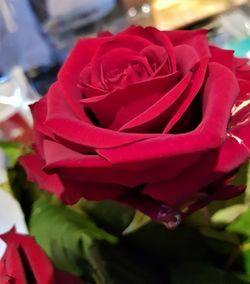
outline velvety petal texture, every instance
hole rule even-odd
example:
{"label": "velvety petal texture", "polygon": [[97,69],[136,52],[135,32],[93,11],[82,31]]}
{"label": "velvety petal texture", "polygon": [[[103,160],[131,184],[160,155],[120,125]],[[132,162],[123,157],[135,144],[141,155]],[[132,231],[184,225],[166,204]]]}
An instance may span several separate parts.
{"label": "velvety petal texture", "polygon": [[244,190],[244,186],[236,187],[231,185],[232,178],[240,166],[250,158],[250,69],[247,60],[234,57],[233,52],[209,45],[205,30],[187,31],[160,31],[154,28],[131,27],[115,35],[108,33],[92,39],[80,39],[59,72],[58,79],[50,88],[47,95],[32,106],[35,137],[33,153],[22,157],[20,161],[26,170],[29,180],[37,182],[41,188],[54,193],[66,203],[75,203],[82,197],[93,200],[110,199],[125,203],[140,210],[154,219],[164,222],[169,222],[171,228],[180,223],[183,216],[196,210],[215,199],[231,198]]}
{"label": "velvety petal texture", "polygon": [[32,283],[43,284],[59,284],[63,283],[72,284],[83,284],[82,280],[74,276],[62,271],[56,270],[47,256],[40,247],[36,244],[35,240],[31,237],[26,235],[17,234],[13,228],[12,230],[1,236],[0,237],[7,245],[5,253],[0,261],[0,283],[23,284],[28,284]]}

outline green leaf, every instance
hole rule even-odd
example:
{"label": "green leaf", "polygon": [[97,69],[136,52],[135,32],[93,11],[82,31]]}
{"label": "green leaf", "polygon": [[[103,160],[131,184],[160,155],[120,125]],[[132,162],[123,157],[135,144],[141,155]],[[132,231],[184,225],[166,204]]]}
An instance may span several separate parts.
{"label": "green leaf", "polygon": [[137,210],[135,213],[134,217],[132,221],[123,233],[126,234],[127,234],[139,229],[141,227],[148,223],[151,219],[148,216]]}
{"label": "green leaf", "polygon": [[250,209],[242,214],[232,223],[226,228],[227,230],[228,231],[240,234],[245,236],[246,237],[250,237]]}
{"label": "green leaf", "polygon": [[99,248],[95,247],[94,260],[96,264],[96,269],[99,270],[104,277],[103,282],[98,282],[98,284],[164,284],[168,283],[168,272],[165,267],[166,261],[161,261],[160,259],[154,258],[145,251],[138,250],[138,248],[129,246],[125,243],[121,243],[118,247],[108,243],[101,242],[98,247]]}
{"label": "green leaf", "polygon": [[231,223],[237,219],[241,214],[247,211],[249,207],[248,206],[247,204],[236,204],[222,209],[218,211],[211,217],[211,221],[213,224],[222,225],[226,225]]}
{"label": "green leaf", "polygon": [[250,283],[239,276],[233,273],[227,272],[213,267],[205,263],[190,262],[186,263],[183,263],[172,267],[171,272],[171,279],[170,283],[173,284],[243,284]]}
{"label": "green leaf", "polygon": [[179,260],[200,260],[204,258],[206,254],[206,247],[204,239],[198,231],[192,228],[180,227],[172,232],[164,227],[166,226],[153,222],[149,222],[137,230],[131,233],[124,235],[124,240],[131,245],[139,248],[144,251],[146,251],[157,259],[162,256],[162,261],[166,261],[166,259]]}
{"label": "green leaf", "polygon": [[30,233],[35,236],[36,240],[43,248],[54,262],[57,267],[61,269],[72,273],[79,276],[85,275],[87,277],[100,279],[103,277],[94,268],[91,264],[92,255],[91,254],[92,248],[95,244],[95,241],[104,240],[111,243],[115,243],[118,240],[113,236],[99,228],[88,218],[78,214],[69,208],[58,202],[52,202],[47,199],[42,199],[34,202],[30,223]]}
{"label": "green leaf", "polygon": [[135,210],[129,207],[120,204],[116,202],[108,201],[103,201],[95,202],[85,201],[83,205],[84,209],[95,222],[101,227],[110,232],[114,234],[120,234],[129,226],[133,219],[135,215]]}
{"label": "green leaf", "polygon": [[33,202],[39,198],[41,196],[45,196],[49,195],[47,192],[39,190],[35,184],[27,181],[27,177],[25,172],[23,168],[18,164],[17,164],[13,167],[8,169],[8,178],[11,191],[13,195],[19,202],[24,213],[26,222],[28,223],[30,218],[31,210]]}
{"label": "green leaf", "polygon": [[247,188],[246,186],[245,197],[245,203],[250,204],[250,160],[246,166],[247,170],[246,168],[246,184]]}
{"label": "green leaf", "polygon": [[248,184],[247,183],[247,182],[249,175],[249,170],[250,162],[247,162],[241,166],[235,178],[234,179],[233,184],[238,185]]}
{"label": "green leaf", "polygon": [[242,244],[240,247],[240,254],[243,259],[245,273],[250,277],[250,238],[248,239],[244,242]]}
{"label": "green leaf", "polygon": [[14,166],[16,162],[18,157],[21,155],[22,151],[21,146],[17,143],[8,142],[0,141],[0,147],[4,152],[7,158],[7,167],[11,167]]}
{"label": "green leaf", "polygon": [[214,201],[208,205],[209,216],[213,216],[212,223],[215,225],[225,225],[230,223],[240,214],[244,211],[242,205],[244,204],[249,207],[250,203],[250,161],[241,166],[235,178],[234,179],[233,184],[238,185],[247,185],[246,189],[244,193],[234,198],[228,200],[220,201]]}
{"label": "green leaf", "polygon": [[[205,227],[200,229],[201,234],[205,237],[206,244],[209,241],[213,241],[213,244],[217,244],[218,248],[216,249],[219,251],[225,251],[225,248],[235,249],[236,248],[240,245],[240,241],[237,235],[234,234],[223,230],[217,230],[207,227]],[[226,250],[226,252],[231,252],[227,250]]]}

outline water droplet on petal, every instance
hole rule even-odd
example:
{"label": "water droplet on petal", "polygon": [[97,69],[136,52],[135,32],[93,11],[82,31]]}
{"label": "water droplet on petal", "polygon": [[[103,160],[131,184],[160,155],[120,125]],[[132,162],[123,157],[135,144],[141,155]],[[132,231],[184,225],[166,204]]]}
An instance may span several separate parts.
{"label": "water droplet on petal", "polygon": [[180,224],[182,220],[182,216],[183,214],[177,210],[170,207],[164,204],[165,205],[162,205],[157,215],[156,220],[163,223],[168,229],[173,230],[177,228]]}

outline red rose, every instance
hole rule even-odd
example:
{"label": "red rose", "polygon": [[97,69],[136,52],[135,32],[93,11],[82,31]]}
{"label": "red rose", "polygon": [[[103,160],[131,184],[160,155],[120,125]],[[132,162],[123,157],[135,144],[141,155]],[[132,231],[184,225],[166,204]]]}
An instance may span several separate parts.
{"label": "red rose", "polygon": [[25,235],[17,234],[15,230],[11,230],[11,231],[5,234],[0,236],[7,244],[7,248],[5,253],[0,262],[0,284],[28,284],[32,283],[43,284],[60,284],[64,283],[71,284],[84,284],[80,279],[65,272],[60,271],[54,268],[52,264],[47,256],[43,251],[36,243],[32,237]]}
{"label": "red rose", "polygon": [[247,60],[234,58],[233,52],[208,45],[205,31],[176,31],[162,32],[152,28],[132,27],[118,34],[80,40],[75,47],[59,73],[58,81],[52,85],[47,95],[32,106],[35,128],[35,152],[21,159],[31,181],[37,181],[41,188],[55,193],[67,203],[74,203],[82,197],[93,200],[111,199],[126,203],[141,210],[153,218],[177,224],[182,211],[188,213],[204,205],[213,199],[230,198],[242,191],[242,187],[237,188],[230,185],[230,180],[235,174],[239,166],[250,157],[250,118],[250,68],[247,64]]}

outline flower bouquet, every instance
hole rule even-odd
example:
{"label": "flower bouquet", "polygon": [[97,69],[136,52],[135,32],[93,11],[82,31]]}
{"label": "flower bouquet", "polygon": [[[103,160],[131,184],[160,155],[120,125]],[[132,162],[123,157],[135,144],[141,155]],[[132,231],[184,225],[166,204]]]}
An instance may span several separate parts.
{"label": "flower bouquet", "polygon": [[9,182],[23,209],[31,237],[18,234],[14,229],[1,237],[8,245],[0,267],[1,283],[98,283],[137,283],[211,284],[216,283],[250,283],[250,228],[249,189],[246,190],[248,169],[247,162],[250,156],[250,67],[245,59],[234,57],[233,52],[209,45],[205,30],[187,31],[160,31],[154,28],[131,27],[115,35],[104,32],[97,37],[79,40],[59,72],[57,81],[51,86],[46,96],[31,106],[34,123],[34,142],[32,152],[28,150],[19,160],[31,183],[25,182],[26,177],[19,164],[9,170]]}

